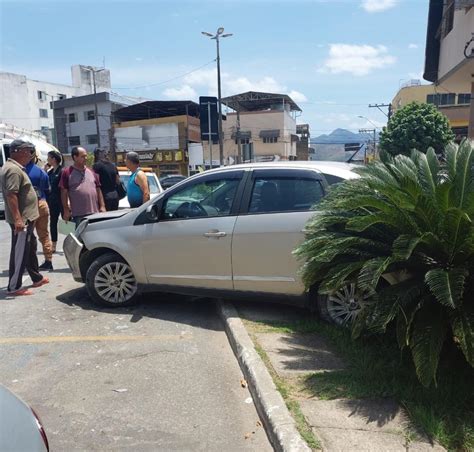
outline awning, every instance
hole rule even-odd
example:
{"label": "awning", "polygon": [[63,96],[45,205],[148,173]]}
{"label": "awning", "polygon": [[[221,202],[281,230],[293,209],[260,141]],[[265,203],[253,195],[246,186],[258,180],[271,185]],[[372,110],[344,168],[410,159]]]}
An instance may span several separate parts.
{"label": "awning", "polygon": [[261,130],[259,134],[260,138],[278,138],[280,135],[280,130],[278,129],[272,129],[268,130]]}
{"label": "awning", "polygon": [[[240,138],[243,139],[251,139],[251,131],[242,131],[241,129],[240,134]],[[231,136],[232,139],[236,139],[237,137],[237,133],[238,132],[234,131]]]}

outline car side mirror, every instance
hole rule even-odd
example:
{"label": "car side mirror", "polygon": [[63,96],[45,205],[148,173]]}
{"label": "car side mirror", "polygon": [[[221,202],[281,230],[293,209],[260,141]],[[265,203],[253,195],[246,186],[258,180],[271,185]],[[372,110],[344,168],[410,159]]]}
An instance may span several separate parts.
{"label": "car side mirror", "polygon": [[159,209],[157,205],[155,204],[150,204],[146,209],[146,213],[147,219],[154,222],[158,221],[159,217]]}

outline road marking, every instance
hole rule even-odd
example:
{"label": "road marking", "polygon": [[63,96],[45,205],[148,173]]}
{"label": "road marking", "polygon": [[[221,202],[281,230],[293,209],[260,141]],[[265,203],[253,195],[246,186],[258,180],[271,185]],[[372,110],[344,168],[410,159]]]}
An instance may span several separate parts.
{"label": "road marking", "polygon": [[32,344],[52,343],[59,342],[122,342],[133,341],[137,342],[142,341],[167,340],[185,339],[190,334],[185,334],[181,335],[166,335],[144,336],[57,336],[35,337],[8,337],[0,338],[0,345]]}

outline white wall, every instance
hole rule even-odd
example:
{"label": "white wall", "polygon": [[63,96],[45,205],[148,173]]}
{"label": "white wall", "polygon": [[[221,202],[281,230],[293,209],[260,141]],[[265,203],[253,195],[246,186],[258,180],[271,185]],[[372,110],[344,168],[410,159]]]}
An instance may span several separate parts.
{"label": "white wall", "polygon": [[178,123],[165,123],[160,124],[140,126],[118,127],[114,129],[114,133],[116,141],[117,150],[121,151],[140,150],[168,150],[179,149],[179,134]]}
{"label": "white wall", "polygon": [[[85,77],[91,72],[79,66],[73,66],[72,71],[75,75],[74,84],[68,85],[47,82],[28,79],[25,75],[5,72],[0,72],[0,121],[34,131],[41,131],[42,127],[50,129],[54,128],[53,119],[53,112],[50,106],[51,100],[58,100],[58,94],[64,94],[69,98],[93,93],[93,88],[88,79],[84,78],[84,83],[80,84],[81,75]],[[108,70],[97,74],[97,80],[98,92],[110,90],[110,74]],[[45,109],[49,112],[47,118],[40,118],[40,109]],[[38,90],[46,93],[46,99],[41,101],[38,97]]]}
{"label": "white wall", "polygon": [[[80,145],[85,148],[88,152],[93,152],[98,146],[98,144],[88,144],[87,137],[89,135],[96,135],[97,133],[96,120],[85,120],[84,116],[84,112],[94,110],[94,104],[88,104],[74,107],[65,108],[65,115],[69,115],[69,113],[76,113],[77,117],[77,122],[69,123],[66,124],[66,133],[67,137],[74,136],[80,136]],[[98,104],[100,139],[101,137],[101,147],[104,148],[109,149],[109,132],[111,124],[110,118],[111,114],[111,102],[103,102]],[[72,146],[68,146],[68,151],[71,151]]]}
{"label": "white wall", "polygon": [[441,42],[438,78],[442,78],[448,72],[465,59],[464,52],[465,44],[471,39],[471,35],[474,31],[474,8],[470,8],[466,14],[465,9],[456,10],[454,15],[453,28]]}

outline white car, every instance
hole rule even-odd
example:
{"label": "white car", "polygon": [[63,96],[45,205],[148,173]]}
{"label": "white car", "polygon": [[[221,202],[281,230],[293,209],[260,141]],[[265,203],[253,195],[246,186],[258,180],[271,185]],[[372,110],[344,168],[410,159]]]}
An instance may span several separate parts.
{"label": "white car", "polygon": [[88,217],[65,240],[63,249],[75,280],[84,282],[93,301],[108,306],[122,306],[136,302],[141,291],[153,290],[196,295],[226,297],[256,296],[284,300],[290,303],[317,304],[319,309],[331,310],[332,304],[338,303],[338,309],[350,314],[360,304],[349,290],[335,300],[307,291],[299,275],[300,264],[292,253],[304,237],[304,226],[314,213],[312,208],[325,194],[329,185],[357,176],[349,164],[324,162],[279,162],[249,164],[221,167],[192,176],[166,190],[155,198],[137,209],[97,214]]}
{"label": "white car", "polygon": [[[147,177],[148,184],[150,191],[150,199],[152,199],[159,195],[163,190],[160,184],[159,180],[157,176],[154,172],[147,168],[141,168],[145,173]],[[127,169],[118,168],[119,176],[126,189],[130,177],[132,173]],[[119,209],[129,209],[130,207],[126,195],[119,203]]]}

